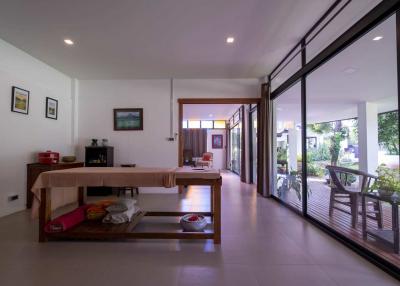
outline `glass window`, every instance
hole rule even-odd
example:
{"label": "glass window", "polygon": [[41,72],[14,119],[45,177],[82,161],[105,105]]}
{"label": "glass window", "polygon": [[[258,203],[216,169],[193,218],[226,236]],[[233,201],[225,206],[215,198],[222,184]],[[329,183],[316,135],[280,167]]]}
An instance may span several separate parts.
{"label": "glass window", "polygon": [[295,50],[278,69],[272,76],[271,87],[271,91],[273,91],[277,88],[288,79],[296,72],[301,68],[301,61],[300,44]]}
{"label": "glass window", "polygon": [[224,129],[226,128],[226,124],[225,120],[215,120],[214,123],[214,128],[219,129]]}
{"label": "glass window", "polygon": [[200,120],[189,120],[188,123],[188,128],[200,128]]}
{"label": "glass window", "polygon": [[241,130],[242,124],[238,122],[230,131],[230,144],[231,144],[230,148],[231,170],[235,173],[239,175],[240,175],[241,169]]}
{"label": "glass window", "polygon": [[[330,44],[378,4],[381,0],[355,0],[351,1],[343,1],[343,3],[338,5],[324,21],[310,34],[306,41],[312,40],[307,46],[307,62],[309,61]],[[347,2],[349,2],[347,6],[316,36],[314,35],[330,20],[331,16],[338,12]]]}
{"label": "glass window", "polygon": [[257,109],[256,109],[250,113],[251,135],[251,147],[250,145],[251,151],[252,165],[250,166],[251,170],[252,177],[252,181],[255,185],[257,182],[257,150],[258,152],[257,145]]}
{"label": "glass window", "polygon": [[273,161],[274,169],[273,195],[297,209],[302,210],[302,162],[301,127],[301,86],[299,81],[298,83],[286,91],[273,101],[274,133],[274,139],[273,143],[274,157]]}
{"label": "glass window", "polygon": [[[392,178],[390,174],[395,174],[393,179],[398,182],[399,154],[398,98],[396,40],[396,17],[392,16],[313,72],[307,78],[307,175],[307,182],[309,190],[308,205],[308,215],[375,253],[400,267],[400,255],[393,253],[393,249],[382,241],[384,231],[392,228],[392,208],[390,204],[381,199],[367,198],[366,207],[369,213],[366,223],[368,234],[363,237],[361,197],[367,193],[379,193],[383,190],[377,185],[372,185],[374,179],[368,180],[374,175],[383,174],[379,169],[386,168],[385,178]],[[383,188],[389,192],[394,190],[394,185]],[[365,175],[358,175],[352,170],[361,170]],[[365,178],[368,185],[363,184]],[[384,163],[386,167],[379,167]]]}
{"label": "glass window", "polygon": [[211,120],[207,120],[203,121],[202,119],[201,124],[201,128],[209,129],[213,129],[213,121]]}
{"label": "glass window", "polygon": [[188,129],[188,124],[187,120],[184,120],[182,123],[182,128],[186,129],[187,127]]}
{"label": "glass window", "polygon": [[239,122],[240,120],[240,108],[234,115],[233,120],[233,124],[235,124]]}

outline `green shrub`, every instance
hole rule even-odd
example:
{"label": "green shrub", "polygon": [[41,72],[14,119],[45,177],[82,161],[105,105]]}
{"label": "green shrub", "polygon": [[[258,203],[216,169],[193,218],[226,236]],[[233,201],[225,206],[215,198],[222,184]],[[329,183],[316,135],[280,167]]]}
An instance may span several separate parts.
{"label": "green shrub", "polygon": [[331,159],[331,156],[329,150],[329,148],[326,143],[322,144],[316,148],[307,150],[307,160],[308,162],[317,161],[326,161]]}
{"label": "green shrub", "polygon": [[307,165],[307,175],[310,176],[315,176],[322,177],[324,174],[324,169],[316,164],[311,162],[308,162]]}

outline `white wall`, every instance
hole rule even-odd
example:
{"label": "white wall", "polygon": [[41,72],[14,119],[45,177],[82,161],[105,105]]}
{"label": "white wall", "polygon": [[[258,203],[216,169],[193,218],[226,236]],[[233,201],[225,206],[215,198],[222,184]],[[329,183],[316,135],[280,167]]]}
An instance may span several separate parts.
{"label": "white wall", "polygon": [[[212,152],[213,154],[213,168],[218,169],[226,169],[226,130],[224,129],[208,129],[207,132],[207,152]],[[216,149],[212,148],[212,135],[222,135],[223,139],[223,148],[221,149]]]}
{"label": "white wall", "polygon": [[[0,123],[1,145],[0,152],[0,217],[25,208],[26,200],[26,164],[35,161],[37,152],[51,149],[65,155],[71,153],[71,120],[71,79],[63,74],[0,39]],[[11,91],[13,85],[30,91],[29,110],[28,115],[11,112]],[[58,120],[54,120],[45,118],[45,97],[51,97],[57,99],[59,103]],[[17,201],[8,202],[8,196],[12,194],[20,195]]]}
{"label": "white wall", "polygon": [[[166,141],[169,136],[169,125],[170,79],[163,80],[83,80],[79,82],[79,136],[78,140],[79,158],[84,159],[84,146],[89,144],[91,138],[108,138],[109,144],[115,147],[114,160],[115,165],[132,162],[142,166],[176,167],[178,163],[178,141]],[[200,80],[174,80],[174,133],[178,133],[178,98],[232,98],[259,97],[259,83],[257,79],[223,80]],[[144,131],[113,131],[113,108],[136,108],[144,108]]]}

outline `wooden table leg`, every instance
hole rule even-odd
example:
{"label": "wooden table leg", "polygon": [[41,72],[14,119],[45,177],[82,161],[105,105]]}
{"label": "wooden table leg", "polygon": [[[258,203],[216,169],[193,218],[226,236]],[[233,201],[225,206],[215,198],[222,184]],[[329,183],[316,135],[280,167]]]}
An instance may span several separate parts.
{"label": "wooden table leg", "polygon": [[221,242],[221,188],[222,180],[221,178],[212,186],[213,194],[213,202],[214,208],[213,213],[214,219],[213,223],[214,227],[214,244],[220,244]]}
{"label": "wooden table leg", "polygon": [[39,242],[45,242],[47,241],[46,234],[44,230],[45,225],[51,220],[51,189],[42,188],[41,191],[41,200],[39,212]]}
{"label": "wooden table leg", "polygon": [[84,205],[85,201],[85,188],[83,187],[78,187],[78,202],[79,206],[80,206]]}

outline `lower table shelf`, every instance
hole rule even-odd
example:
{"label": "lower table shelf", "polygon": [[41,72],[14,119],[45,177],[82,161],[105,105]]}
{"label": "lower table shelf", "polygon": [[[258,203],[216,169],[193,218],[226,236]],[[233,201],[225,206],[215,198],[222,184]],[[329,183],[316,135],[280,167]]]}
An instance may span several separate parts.
{"label": "lower table shelf", "polygon": [[[46,238],[50,240],[72,240],[76,239],[83,240],[134,239],[214,239],[213,224],[209,223],[203,232],[183,232],[179,223],[180,222],[166,222],[164,218],[156,218],[154,213],[147,213],[143,211],[140,211],[133,217],[131,222],[117,225],[111,224],[105,224],[100,221],[86,221],[75,227],[64,232],[56,233],[47,233]],[[146,215],[147,217],[143,220]]]}

